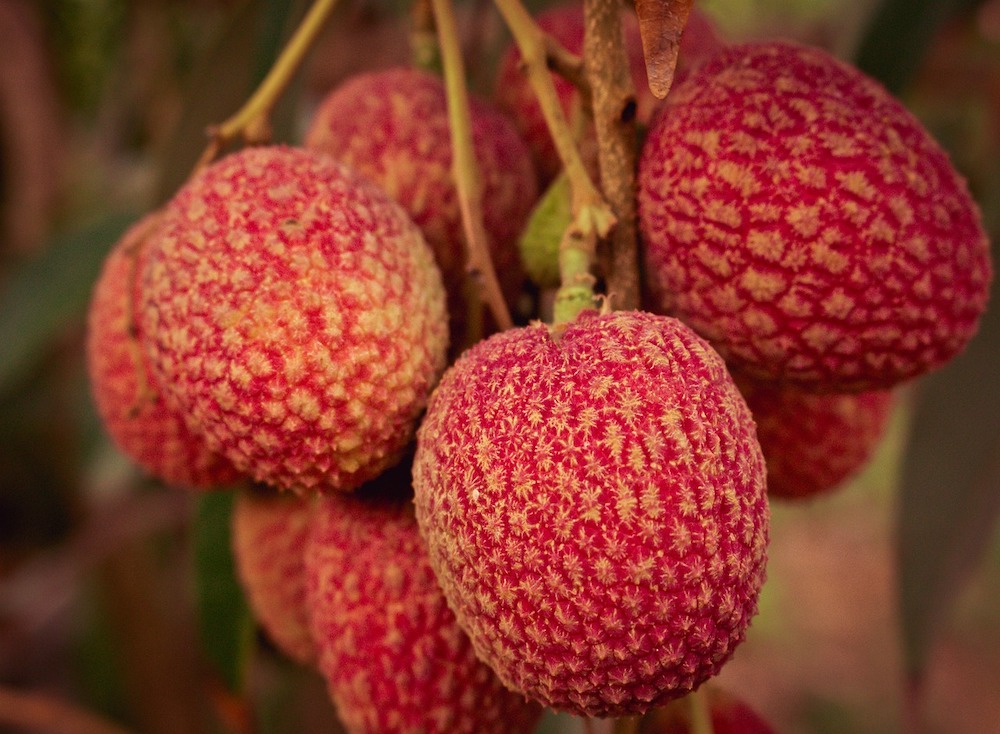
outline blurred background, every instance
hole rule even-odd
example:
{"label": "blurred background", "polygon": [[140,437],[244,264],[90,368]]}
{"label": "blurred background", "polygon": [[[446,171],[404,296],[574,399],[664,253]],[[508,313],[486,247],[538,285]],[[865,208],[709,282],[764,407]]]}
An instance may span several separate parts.
{"label": "blurred background", "polygon": [[[0,731],[71,731],[61,705],[100,717],[91,731],[280,733],[340,731],[319,677],[284,660],[253,628],[231,574],[226,532],[227,500],[164,488],[138,474],[108,443],[91,404],[82,353],[87,303],[104,255],[130,222],[167,199],[185,179],[206,142],[204,130],[235,111],[262,77],[307,4],[272,0],[0,0]],[[1000,732],[1000,547],[995,530],[1000,504],[1000,310],[995,297],[977,338],[954,364],[906,389],[886,439],[866,471],[835,494],[802,504],[774,504],[768,582],[748,638],[716,682],[748,702],[781,732],[856,733],[909,731],[973,734]],[[995,244],[1000,233],[1000,0],[698,0],[730,40],[783,36],[819,45],[855,62],[898,94],[947,149],[978,199]],[[320,95],[352,73],[409,62],[408,4],[400,0],[344,0],[276,114],[276,139],[295,142]],[[471,86],[488,95],[507,35],[489,1],[458,2]],[[544,732],[583,732],[582,721],[550,715],[541,726]],[[54,718],[44,730],[17,725],[33,705]]]}

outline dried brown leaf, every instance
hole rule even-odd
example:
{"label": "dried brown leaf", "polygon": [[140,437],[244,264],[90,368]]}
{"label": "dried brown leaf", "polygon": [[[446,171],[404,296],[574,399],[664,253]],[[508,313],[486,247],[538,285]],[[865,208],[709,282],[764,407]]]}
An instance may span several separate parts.
{"label": "dried brown leaf", "polygon": [[681,35],[687,23],[694,0],[635,0],[635,9],[639,20],[641,37],[646,64],[649,87],[654,96],[660,99],[665,98],[671,87],[678,59]]}

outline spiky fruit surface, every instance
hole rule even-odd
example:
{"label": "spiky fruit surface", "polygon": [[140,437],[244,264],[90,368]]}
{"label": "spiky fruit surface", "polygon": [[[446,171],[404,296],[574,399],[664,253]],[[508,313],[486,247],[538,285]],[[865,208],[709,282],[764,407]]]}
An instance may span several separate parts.
{"label": "spiky fruit surface", "polygon": [[[561,168],[561,163],[535,95],[521,67],[521,56],[516,46],[511,44],[501,60],[494,95],[499,105],[512,116],[532,152],[536,167],[543,182],[551,181]],[[632,11],[622,13],[625,48],[636,92],[636,118],[640,124],[646,125],[661,102],[654,97],[649,89],[638,21]],[[573,2],[541,12],[536,19],[538,26],[574,54],[582,54],[584,38],[584,19],[582,2]],[[686,69],[714,53],[721,45],[712,22],[697,9],[692,9],[689,23],[681,38],[679,66]],[[569,118],[578,95],[574,86],[558,74],[553,74],[553,80],[564,112]],[[594,146],[592,131],[584,148]],[[584,152],[592,156],[593,150]]]}
{"label": "spiky fruit surface", "polygon": [[591,717],[638,714],[684,693],[718,671],[742,639],[754,613],[764,575],[768,522],[763,462],[750,413],[719,356],[699,336],[675,319],[633,311],[599,315],[584,313],[555,338],[543,324],[506,331],[472,347],[448,370],[432,396],[419,432],[414,474],[417,516],[444,593],[479,654],[509,686],[555,708]]}
{"label": "spiky fruit surface", "polygon": [[146,334],[137,317],[138,294],[136,273],[145,251],[144,242],[155,235],[156,215],[149,215],[130,227],[108,255],[94,290],[89,308],[86,353],[92,395],[105,428],[118,448],[146,471],[169,484],[202,488],[234,482],[241,476],[230,463],[209,448],[201,437],[189,431],[181,414],[165,402],[141,348]]}
{"label": "spiky fruit surface", "polygon": [[[704,689],[698,693],[706,698],[713,734],[775,734],[775,730],[744,701],[717,688],[712,687]],[[690,702],[685,700],[675,702],[666,707],[652,711],[643,717],[638,724],[638,734],[692,734],[692,714]]]}
{"label": "spiky fruit surface", "polygon": [[[330,93],[320,104],[306,134],[306,146],[328,153],[374,181],[407,210],[433,249],[444,278],[452,315],[462,315],[462,291],[467,261],[459,201],[452,171],[452,149],[444,84],[439,77],[415,69],[397,68],[355,76]],[[489,237],[491,257],[508,300],[516,294],[522,275],[515,241],[538,194],[530,154],[512,122],[490,104],[474,97],[470,103],[473,148],[479,169],[484,226]]]}
{"label": "spiky fruit surface", "polygon": [[813,390],[860,391],[884,388],[926,372],[953,357],[973,335],[986,303],[991,272],[987,242],[977,207],[943,151],[907,110],[877,83],[823,51],[782,41],[736,46],[719,53],[675,89],[647,137],[640,158],[638,206],[648,274],[658,310],[679,316],[704,336],[735,366],[760,378],[793,382]]}
{"label": "spiky fruit surface", "polygon": [[310,631],[306,595],[306,579],[304,557],[313,505],[311,499],[272,490],[255,489],[241,492],[237,497],[232,516],[232,548],[237,574],[255,617],[281,651],[300,664],[309,665],[315,661],[316,654]]}
{"label": "spiky fruit surface", "polygon": [[447,325],[441,276],[418,229],[384,192],[323,154],[288,147],[249,148],[220,160],[194,177],[166,207],[161,233],[143,274],[143,312],[150,327],[149,354],[161,384],[169,386],[173,400],[213,447],[256,480],[285,489],[353,489],[396,461],[412,435],[415,421],[445,362]]}
{"label": "spiky fruit surface", "polygon": [[789,499],[812,497],[835,489],[864,466],[882,438],[891,415],[894,402],[893,391],[875,391],[857,394],[817,394],[738,377],[737,382],[757,423],[757,434],[767,466],[768,496]]}
{"label": "spiky fruit surface", "polygon": [[374,490],[368,485],[355,494],[325,497],[319,504],[306,555],[313,632],[319,651],[319,666],[344,725],[351,734],[523,734],[531,731],[541,712],[541,707],[506,689],[488,667],[476,659],[470,641],[458,625],[439,588],[417,528],[410,491],[405,477],[394,487],[379,479]]}

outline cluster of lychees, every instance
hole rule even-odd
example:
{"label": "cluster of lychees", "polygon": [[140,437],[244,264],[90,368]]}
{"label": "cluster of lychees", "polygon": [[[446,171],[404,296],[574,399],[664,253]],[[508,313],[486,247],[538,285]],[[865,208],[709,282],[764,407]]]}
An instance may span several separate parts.
{"label": "cluster of lychees", "polygon": [[[630,19],[624,35],[648,131],[638,170],[638,210],[650,310],[583,313],[567,324],[515,327],[479,342],[449,364],[448,344],[464,331],[464,251],[460,205],[453,183],[445,87],[437,77],[407,68],[367,74],[348,80],[318,107],[303,147],[245,148],[199,171],[166,206],[131,228],[109,257],[91,303],[88,355],[95,398],[109,432],[125,453],[167,483],[206,488],[249,478],[234,515],[234,551],[252,608],[282,651],[322,672],[344,723],[351,732],[528,732],[544,706],[591,717],[647,715],[640,731],[685,731],[684,721],[655,709],[697,688],[720,670],[747,632],[765,578],[769,494],[791,498],[829,490],[862,465],[878,440],[891,406],[891,387],[947,362],[971,339],[985,304],[991,273],[987,242],[966,185],[918,122],[873,81],[821,51],[783,42],[725,46],[697,12],[682,42],[682,74],[664,105],[647,95],[638,29]],[[485,227],[506,297],[513,300],[523,284],[516,243],[540,189],[559,170],[550,139],[512,50],[502,63],[497,95],[504,112],[483,100],[472,105],[472,138],[482,181]],[[570,50],[582,48],[582,10],[574,4],[538,19]],[[765,724],[729,699],[712,699],[720,732],[769,731]],[[558,91],[566,111],[573,110],[575,91],[568,84]]]}

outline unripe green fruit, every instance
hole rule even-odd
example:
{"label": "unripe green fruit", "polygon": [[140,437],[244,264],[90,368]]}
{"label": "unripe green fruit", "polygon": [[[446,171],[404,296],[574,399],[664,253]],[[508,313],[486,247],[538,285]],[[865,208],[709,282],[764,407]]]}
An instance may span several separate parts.
{"label": "unripe green fruit", "polygon": [[554,180],[532,210],[526,227],[519,241],[521,260],[529,277],[541,288],[557,287],[560,283],[559,252],[561,240],[571,220],[571,194],[568,179],[563,172]]}

